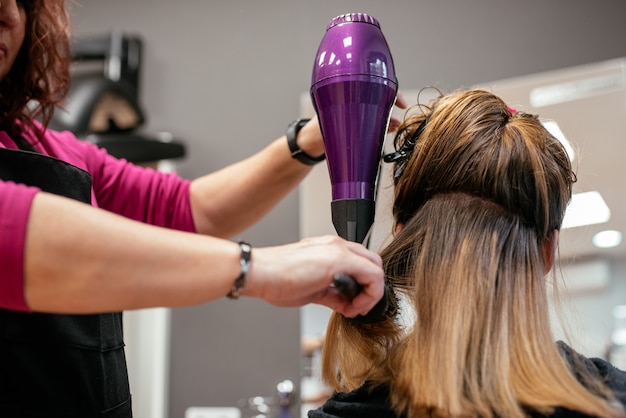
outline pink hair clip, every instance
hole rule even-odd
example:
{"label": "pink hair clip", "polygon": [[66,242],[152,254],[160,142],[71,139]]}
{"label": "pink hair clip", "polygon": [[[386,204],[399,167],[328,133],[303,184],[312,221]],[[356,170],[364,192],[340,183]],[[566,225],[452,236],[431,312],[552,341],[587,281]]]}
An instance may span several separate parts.
{"label": "pink hair clip", "polygon": [[511,107],[507,107],[509,111],[513,114],[517,113],[517,110],[516,109]]}

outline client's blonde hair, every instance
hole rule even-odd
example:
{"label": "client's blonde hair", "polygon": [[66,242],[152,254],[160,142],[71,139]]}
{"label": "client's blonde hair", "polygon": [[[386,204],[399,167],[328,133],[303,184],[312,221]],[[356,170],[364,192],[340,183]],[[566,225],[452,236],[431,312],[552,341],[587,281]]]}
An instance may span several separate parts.
{"label": "client's blonde hair", "polygon": [[396,149],[401,150],[394,164],[394,220],[401,228],[382,253],[387,282],[392,291],[391,308],[399,310],[397,296],[403,296],[415,312],[415,322],[403,330],[393,314],[377,324],[359,324],[334,314],[329,324],[324,350],[323,377],[335,390],[350,391],[368,381],[389,385],[393,409],[408,416],[465,417],[524,417],[533,412],[549,414],[558,406],[595,416],[610,417],[625,416],[608,389],[582,369],[575,371],[582,379],[577,379],[555,342],[550,326],[546,273],[552,265],[554,233],[560,228],[575,178],[567,152],[535,116],[511,110],[500,98],[486,91],[474,90],[442,96],[419,113],[407,117],[396,136]]}

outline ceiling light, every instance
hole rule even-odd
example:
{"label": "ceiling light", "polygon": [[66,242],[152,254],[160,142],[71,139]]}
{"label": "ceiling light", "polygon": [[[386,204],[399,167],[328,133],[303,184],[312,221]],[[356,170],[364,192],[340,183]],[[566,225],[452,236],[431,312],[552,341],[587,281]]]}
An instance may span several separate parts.
{"label": "ceiling light", "polygon": [[611,248],[616,247],[621,244],[622,240],[622,234],[620,231],[612,230],[606,230],[598,233],[593,236],[592,241],[595,246],[601,248]]}
{"label": "ceiling light", "polygon": [[607,222],[610,218],[610,211],[608,207],[599,192],[594,191],[582,193],[574,194],[566,210],[562,226],[563,229]]}
{"label": "ceiling light", "polygon": [[575,152],[569,141],[565,136],[557,122],[552,120],[542,121],[543,126],[564,146],[571,162],[573,162],[575,157]]}

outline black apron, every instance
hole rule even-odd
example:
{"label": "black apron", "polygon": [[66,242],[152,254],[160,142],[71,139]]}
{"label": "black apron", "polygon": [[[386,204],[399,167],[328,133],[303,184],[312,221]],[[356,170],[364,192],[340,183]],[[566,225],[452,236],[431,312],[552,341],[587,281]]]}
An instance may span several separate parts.
{"label": "black apron", "polygon": [[[132,416],[130,393],[123,342],[122,313],[79,315],[24,313],[0,309],[0,418],[128,418]],[[44,191],[67,197],[87,203],[91,202],[91,174],[55,158],[31,152],[0,148],[0,179],[38,187]]]}

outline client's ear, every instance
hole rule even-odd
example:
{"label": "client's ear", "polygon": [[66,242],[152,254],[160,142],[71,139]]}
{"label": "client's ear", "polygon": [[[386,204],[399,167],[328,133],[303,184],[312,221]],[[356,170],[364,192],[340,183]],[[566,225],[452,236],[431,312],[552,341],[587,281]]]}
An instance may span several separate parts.
{"label": "client's ear", "polygon": [[553,266],[557,247],[559,238],[559,230],[555,229],[550,237],[546,239],[544,245],[544,249],[545,273],[549,272]]}
{"label": "client's ear", "polygon": [[404,226],[404,224],[400,223],[395,224],[394,235],[398,235],[400,233]]}

